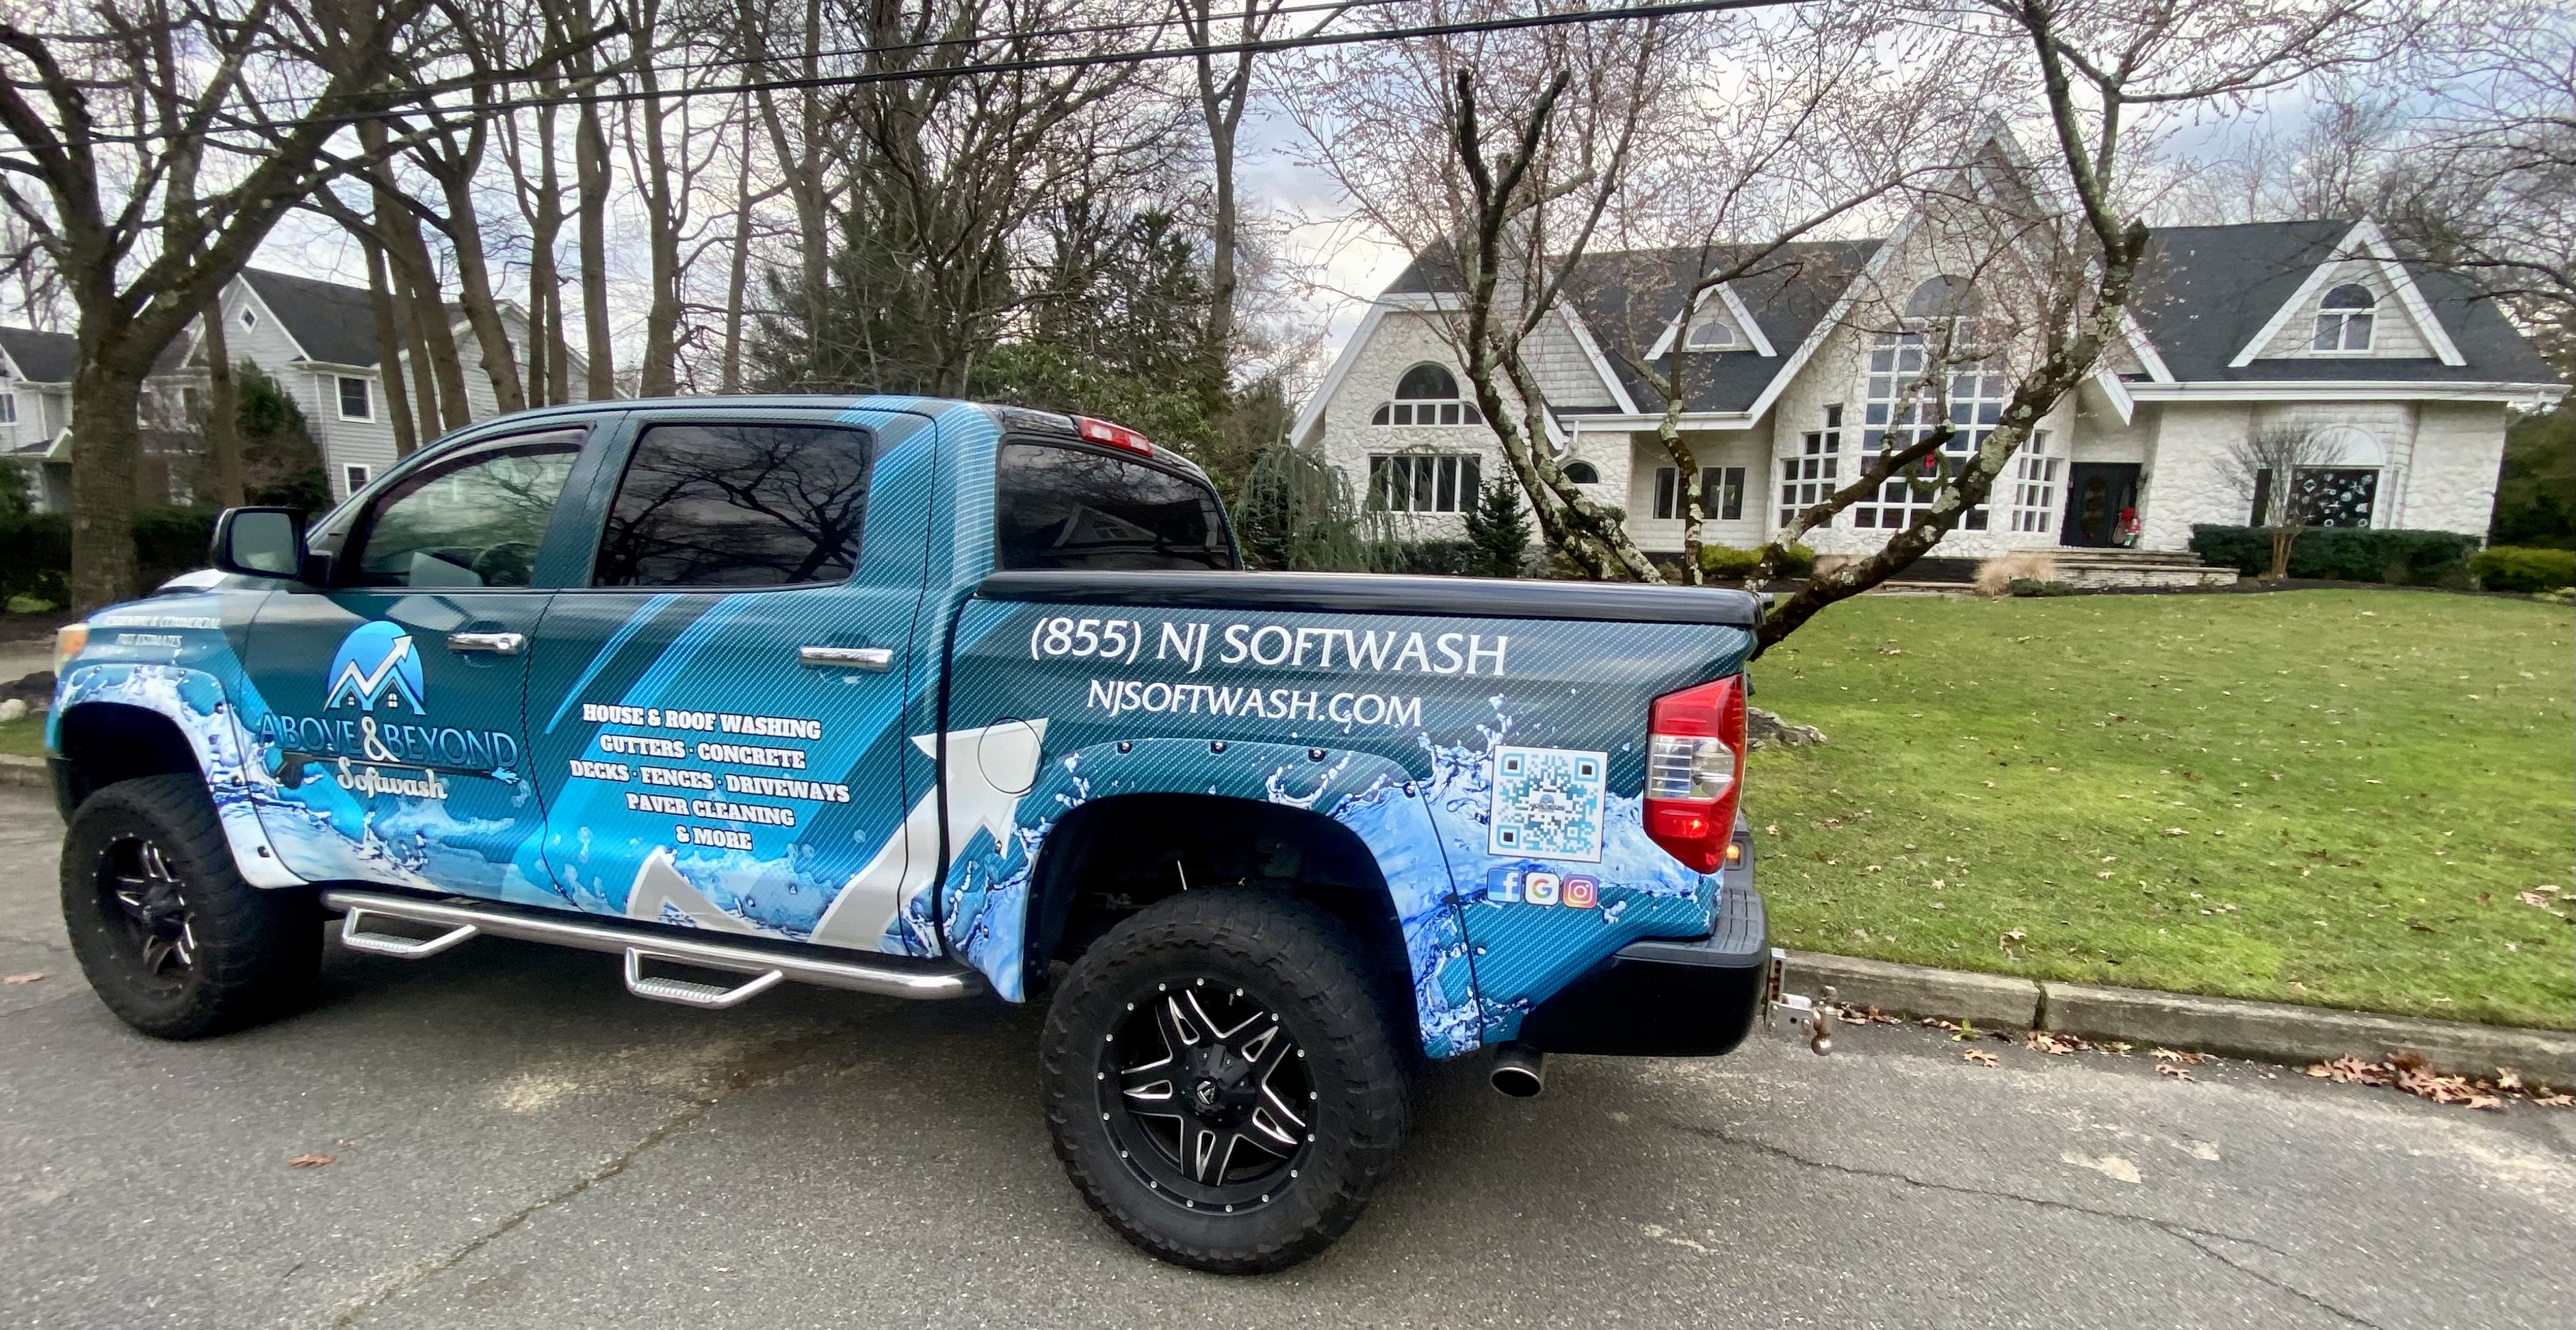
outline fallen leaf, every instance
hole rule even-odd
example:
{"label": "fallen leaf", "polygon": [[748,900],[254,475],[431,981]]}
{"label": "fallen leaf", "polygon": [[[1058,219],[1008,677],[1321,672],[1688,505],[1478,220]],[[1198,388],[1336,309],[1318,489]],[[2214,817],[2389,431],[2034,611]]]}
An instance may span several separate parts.
{"label": "fallen leaf", "polygon": [[25,972],[8,975],[0,979],[0,983],[5,983],[9,985],[22,985],[40,981],[46,977],[45,972]]}
{"label": "fallen leaf", "polygon": [[336,1162],[336,1156],[308,1153],[291,1158],[286,1162],[289,1167],[306,1168],[315,1168],[328,1166]]}
{"label": "fallen leaf", "polygon": [[2178,827],[2170,827],[2163,830],[2163,834],[2170,836],[2181,836],[2189,834],[2186,830]]}
{"label": "fallen leaf", "polygon": [[2058,1056],[2068,1055],[2089,1049],[2091,1045],[2077,1037],[2032,1029],[2026,1036],[2025,1047],[2032,1050]]}
{"label": "fallen leaf", "polygon": [[2196,1080],[2190,1072],[2180,1067],[2168,1064],[2158,1064],[2157,1069],[2159,1074],[2186,1081]]}
{"label": "fallen leaf", "polygon": [[1969,1050],[1962,1053],[1963,1060],[1987,1067],[1994,1067],[1998,1065],[1998,1060],[1993,1053],[1982,1050]]}
{"label": "fallen leaf", "polygon": [[2142,1175],[2134,1163],[2120,1156],[2107,1154],[2097,1158],[2067,1151],[2061,1155],[2061,1161],[2097,1172],[2115,1180],[2134,1185],[2142,1183]]}

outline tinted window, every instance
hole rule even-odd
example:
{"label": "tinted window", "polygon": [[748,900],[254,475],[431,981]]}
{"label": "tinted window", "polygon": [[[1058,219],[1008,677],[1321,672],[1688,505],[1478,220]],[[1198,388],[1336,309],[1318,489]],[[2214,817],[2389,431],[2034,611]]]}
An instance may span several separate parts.
{"label": "tinted window", "polygon": [[997,565],[1003,569],[1230,569],[1236,566],[1214,494],[1201,484],[1155,467],[1085,450],[1009,443],[1001,449],[997,486]]}
{"label": "tinted window", "polygon": [[750,587],[840,582],[849,578],[856,561],[869,467],[869,436],[861,431],[823,426],[754,424],[726,425],[674,424],[649,427],[635,446],[603,536],[595,579],[597,586]]}
{"label": "tinted window", "polygon": [[580,447],[581,433],[553,435],[426,466],[401,479],[371,506],[348,581],[355,585],[389,587],[527,587],[545,530]]}

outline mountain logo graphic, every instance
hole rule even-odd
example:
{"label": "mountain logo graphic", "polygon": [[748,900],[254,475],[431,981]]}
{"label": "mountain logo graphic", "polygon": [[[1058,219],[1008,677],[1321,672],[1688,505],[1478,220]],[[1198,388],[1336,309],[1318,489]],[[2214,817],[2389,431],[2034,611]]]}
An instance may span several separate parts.
{"label": "mountain logo graphic", "polygon": [[325,710],[348,706],[364,711],[399,709],[418,715],[426,713],[421,668],[411,637],[402,626],[388,621],[371,620],[351,631],[340,644],[330,667]]}

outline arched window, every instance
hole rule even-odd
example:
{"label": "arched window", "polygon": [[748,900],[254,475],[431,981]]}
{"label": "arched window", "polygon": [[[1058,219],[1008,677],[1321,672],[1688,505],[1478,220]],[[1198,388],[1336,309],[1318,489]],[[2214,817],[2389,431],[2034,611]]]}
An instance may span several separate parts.
{"label": "arched window", "polygon": [[2315,323],[2311,349],[2319,351],[2367,351],[2371,349],[2374,331],[2376,297],[2361,284],[2346,283],[2330,290],[2323,299]]}
{"label": "arched window", "polygon": [[1919,285],[1909,297],[1904,312],[1907,318],[1951,319],[1975,317],[1981,310],[1981,300],[1965,279],[1944,275],[1931,278]]}
{"label": "arched window", "polygon": [[1732,324],[1723,319],[1711,317],[1703,319],[1690,327],[1684,340],[1685,347],[1695,351],[1714,351],[1732,349],[1740,345],[1738,333]]}
{"label": "arched window", "polygon": [[1400,400],[1455,400],[1459,395],[1455,378],[1444,366],[1428,362],[1411,367],[1400,379],[1394,395]]}
{"label": "arched window", "polygon": [[1599,483],[1599,473],[1592,463],[1582,461],[1573,461],[1562,468],[1566,479],[1572,483],[1589,485]]}
{"label": "arched window", "polygon": [[1440,364],[1425,362],[1408,369],[1398,381],[1394,402],[1379,406],[1371,419],[1375,425],[1479,425],[1483,423],[1477,407],[1461,401],[1456,377]]}

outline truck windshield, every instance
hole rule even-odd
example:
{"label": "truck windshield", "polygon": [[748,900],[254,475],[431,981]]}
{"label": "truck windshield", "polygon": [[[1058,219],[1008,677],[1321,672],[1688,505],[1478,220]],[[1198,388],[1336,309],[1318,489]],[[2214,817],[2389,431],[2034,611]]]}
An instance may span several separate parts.
{"label": "truck windshield", "polygon": [[1085,569],[1100,570],[1231,569],[1237,566],[1214,494],[1197,482],[1152,466],[1082,449],[1010,442],[1001,449],[997,473],[996,560],[999,569]]}

